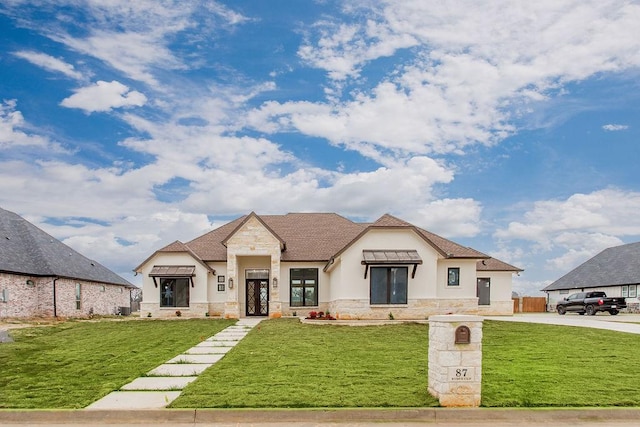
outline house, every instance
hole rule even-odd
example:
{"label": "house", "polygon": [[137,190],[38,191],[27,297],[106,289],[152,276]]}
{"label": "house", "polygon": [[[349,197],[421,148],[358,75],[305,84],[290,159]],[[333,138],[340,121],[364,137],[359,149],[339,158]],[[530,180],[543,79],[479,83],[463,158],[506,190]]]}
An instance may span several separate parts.
{"label": "house", "polygon": [[306,315],[311,311],[328,311],[340,319],[367,318],[387,318],[391,312],[395,318],[423,319],[429,315],[443,313],[512,314],[511,286],[512,274],[521,270],[470,248],[464,247],[392,216],[386,214],[373,223],[356,223],[334,213],[292,213],[284,215],[258,215],[251,212],[187,243],[177,241],[157,251],[134,270],[143,276],[143,300],[141,304],[141,315],[174,316],[177,310],[184,315],[201,316],[205,313],[233,318],[252,316]]}
{"label": "house", "polygon": [[100,264],[85,257],[16,214],[0,208],[0,317],[25,317],[44,316],[81,317],[93,314],[113,314],[117,309],[127,311],[130,306],[130,290],[135,287],[129,282]]}
{"label": "house", "polygon": [[587,291],[602,291],[612,297],[625,297],[629,310],[637,310],[639,306],[638,292],[640,287],[640,242],[607,248],[543,289],[547,294],[547,302],[550,309],[555,310],[556,303],[572,293]]}
{"label": "house", "polygon": [[459,313],[512,315],[512,275],[521,270],[468,247],[462,246],[390,215],[385,215],[373,223],[357,223],[334,213],[291,213],[284,215],[258,215],[252,212],[186,243],[176,241],[155,252],[134,270],[143,276],[142,316],[175,316],[178,310],[181,315],[200,316],[207,314],[227,317],[308,315],[309,311],[328,312],[339,319],[385,319],[391,316],[398,319],[424,319],[432,314]]}

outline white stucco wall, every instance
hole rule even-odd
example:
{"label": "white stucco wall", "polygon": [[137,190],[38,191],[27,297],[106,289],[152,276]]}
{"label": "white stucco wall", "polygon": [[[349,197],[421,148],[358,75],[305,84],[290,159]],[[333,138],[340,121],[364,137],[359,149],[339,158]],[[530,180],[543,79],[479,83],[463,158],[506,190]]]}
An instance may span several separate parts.
{"label": "white stucco wall", "polygon": [[371,230],[340,255],[340,263],[332,269],[331,276],[332,287],[331,294],[331,300],[344,299],[370,299],[370,276],[364,279],[365,266],[361,264],[363,250],[416,250],[423,261],[417,268],[415,278],[410,278],[414,267],[407,264],[409,277],[408,284],[408,299],[434,298],[437,292],[434,287],[436,276],[435,266],[438,258],[438,253],[422,239],[411,230]]}
{"label": "white stucco wall", "polygon": [[[476,270],[476,259],[443,259],[438,262],[437,271],[437,279],[436,286],[437,292],[436,296],[439,298],[452,299],[460,299],[475,298],[477,281]],[[460,268],[460,282],[459,286],[448,286],[448,268]]]}

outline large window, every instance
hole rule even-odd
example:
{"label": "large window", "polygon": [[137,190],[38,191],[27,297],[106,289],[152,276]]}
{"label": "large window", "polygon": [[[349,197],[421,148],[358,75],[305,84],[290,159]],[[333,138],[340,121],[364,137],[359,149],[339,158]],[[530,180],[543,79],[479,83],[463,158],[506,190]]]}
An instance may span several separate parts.
{"label": "large window", "polygon": [[290,299],[290,306],[294,307],[309,306],[318,306],[318,269],[307,268],[309,269],[290,269],[290,288],[291,292]]}
{"label": "large window", "polygon": [[371,267],[370,292],[370,300],[371,304],[407,304],[408,271],[408,267]]}
{"label": "large window", "polygon": [[160,307],[189,307],[189,278],[160,278]]}

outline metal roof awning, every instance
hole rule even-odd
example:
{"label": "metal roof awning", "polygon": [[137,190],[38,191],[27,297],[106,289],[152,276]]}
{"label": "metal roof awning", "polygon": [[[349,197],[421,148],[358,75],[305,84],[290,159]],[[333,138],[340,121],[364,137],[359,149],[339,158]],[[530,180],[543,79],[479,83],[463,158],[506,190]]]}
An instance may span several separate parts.
{"label": "metal roof awning", "polygon": [[367,278],[368,270],[370,265],[413,265],[413,269],[411,277],[414,278],[416,273],[417,265],[424,263],[416,250],[363,250],[363,259],[360,264],[366,265],[364,277]]}
{"label": "metal roof awning", "polygon": [[185,277],[189,277],[190,281],[192,287],[194,287],[193,276],[195,276],[195,265],[154,265],[149,275],[153,280],[156,288],[159,285],[156,281],[156,277],[174,278]]}

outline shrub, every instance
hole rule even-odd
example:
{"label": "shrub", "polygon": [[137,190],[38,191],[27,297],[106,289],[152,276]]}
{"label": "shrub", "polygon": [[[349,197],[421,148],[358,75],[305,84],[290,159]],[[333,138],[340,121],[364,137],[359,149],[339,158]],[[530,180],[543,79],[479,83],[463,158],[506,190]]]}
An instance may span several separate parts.
{"label": "shrub", "polygon": [[177,310],[175,313],[177,317],[181,317],[182,314],[180,310]]}
{"label": "shrub", "polygon": [[317,318],[318,313],[315,311],[310,311],[309,313],[309,317],[310,319],[314,319]]}

